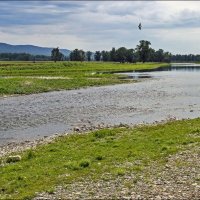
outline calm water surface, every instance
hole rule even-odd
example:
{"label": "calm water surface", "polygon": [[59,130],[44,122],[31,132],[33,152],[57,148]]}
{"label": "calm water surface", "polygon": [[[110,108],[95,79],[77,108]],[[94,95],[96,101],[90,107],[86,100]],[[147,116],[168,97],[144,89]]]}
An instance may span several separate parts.
{"label": "calm water surface", "polygon": [[[197,73],[200,73],[200,64],[186,63],[172,63],[171,66],[167,67],[162,67],[155,69],[141,70],[135,71],[131,73],[122,73],[120,74],[125,74],[129,76],[131,78],[137,79],[148,78],[164,78],[168,77],[185,76],[192,75],[192,76]],[[193,72],[194,72],[194,74],[190,73]]]}

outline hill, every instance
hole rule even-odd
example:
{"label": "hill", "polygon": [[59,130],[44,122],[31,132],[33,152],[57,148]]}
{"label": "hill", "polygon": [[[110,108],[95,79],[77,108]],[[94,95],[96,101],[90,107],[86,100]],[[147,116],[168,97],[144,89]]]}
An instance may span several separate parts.
{"label": "hill", "polygon": [[[33,55],[41,55],[50,56],[53,48],[46,47],[42,47],[31,45],[12,45],[4,43],[0,43],[0,53],[27,53]],[[60,49],[60,52],[64,54],[66,56],[68,56],[70,52],[70,50],[66,49]]]}

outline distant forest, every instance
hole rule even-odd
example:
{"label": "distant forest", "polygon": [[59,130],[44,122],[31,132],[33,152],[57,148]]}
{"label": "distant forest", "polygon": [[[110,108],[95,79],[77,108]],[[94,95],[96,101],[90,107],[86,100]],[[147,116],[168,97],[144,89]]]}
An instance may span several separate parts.
{"label": "distant forest", "polygon": [[149,41],[141,40],[135,49],[128,49],[124,47],[119,47],[121,48],[115,49],[114,47],[109,51],[97,51],[93,53],[89,51],[85,52],[82,50],[74,49],[76,50],[71,51],[70,55],[69,60],[76,61],[89,61],[93,60],[98,61],[102,61],[107,62],[105,61],[118,62],[124,63],[126,62],[130,63],[141,62],[199,62],[200,60],[200,55],[192,55],[194,54],[184,55],[178,54],[174,55],[170,52],[166,52],[162,49],[160,49],[156,50],[150,47],[151,43]]}
{"label": "distant forest", "polygon": [[0,61],[49,61],[51,60],[51,56],[40,55],[36,55],[36,56],[30,54],[24,53],[0,53]]}
{"label": "distant forest", "polygon": [[166,52],[162,49],[156,50],[150,47],[151,43],[149,41],[141,40],[139,44],[135,49],[128,49],[124,47],[121,47],[117,49],[113,47],[110,51],[97,51],[93,52],[89,51],[85,51],[77,49],[73,50],[68,57],[59,52],[59,48],[52,49],[51,56],[39,55],[33,55],[25,53],[0,53],[0,61],[30,61],[34,62],[39,61],[76,61],[94,61],[115,62],[119,62],[123,63],[128,62],[128,63],[143,62],[200,62],[200,55],[188,54],[178,54],[174,55],[169,52]]}

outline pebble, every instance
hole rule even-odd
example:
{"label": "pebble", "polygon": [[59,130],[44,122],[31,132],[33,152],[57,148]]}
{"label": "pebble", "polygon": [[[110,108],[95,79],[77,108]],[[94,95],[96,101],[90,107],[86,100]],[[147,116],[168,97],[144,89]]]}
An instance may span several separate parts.
{"label": "pebble", "polygon": [[8,156],[8,158],[6,160],[7,163],[16,162],[22,161],[21,160],[21,156],[19,155],[16,155],[12,156]]}
{"label": "pebble", "polygon": [[[102,178],[106,176],[106,179],[100,179],[95,182],[88,177],[79,182],[75,182],[67,185],[67,187],[60,186],[56,187],[53,194],[44,193],[37,193],[35,199],[96,199],[155,199],[159,200],[160,199],[200,199],[200,188],[195,178],[199,177],[200,171],[199,165],[200,161],[200,147],[192,147],[188,150],[184,151],[168,157],[166,166],[165,164],[162,169],[155,163],[147,166],[142,174],[138,178],[137,182],[131,183],[131,188],[127,188],[126,183],[136,179],[136,173],[127,174],[116,179],[112,179],[110,173],[102,175]],[[6,146],[0,148],[0,157],[4,156],[13,152],[21,152],[27,149],[34,148],[38,145],[49,143],[62,134],[56,134],[53,136],[33,141],[26,141],[20,144],[12,143]],[[176,165],[181,162],[188,163],[185,165]],[[148,176],[148,182],[144,181],[147,174]],[[80,135],[82,132],[82,127],[80,127]],[[126,167],[133,166],[128,164],[127,163]],[[98,129],[98,127],[93,126],[94,129]],[[89,130],[89,127],[83,127]],[[67,133],[63,134],[63,135],[67,135]],[[139,164],[140,162],[135,161]]]}
{"label": "pebble", "polygon": [[[95,181],[92,180],[88,177],[78,182],[78,181],[68,185],[68,187],[62,187],[59,189],[55,189],[55,194],[42,193],[43,197],[47,199],[59,199],[60,197],[65,199],[130,199],[137,200],[150,199],[154,200],[183,199],[187,199],[200,200],[200,189],[194,179],[200,174],[200,170],[199,166],[200,160],[199,153],[200,155],[200,147],[195,146],[189,150],[172,155],[168,158],[168,167],[165,166],[161,167],[155,163],[148,165],[141,175],[137,177],[139,180],[132,185],[130,181],[135,179],[135,173],[130,173],[130,174],[113,179],[111,174],[104,174],[108,179],[102,179]],[[180,166],[176,164],[182,162],[183,162],[188,164]],[[131,187],[127,187],[127,182],[131,184]],[[148,180],[146,183],[145,178],[148,174]],[[41,194],[36,196],[34,200],[41,196]],[[178,180],[181,184],[176,184]]]}

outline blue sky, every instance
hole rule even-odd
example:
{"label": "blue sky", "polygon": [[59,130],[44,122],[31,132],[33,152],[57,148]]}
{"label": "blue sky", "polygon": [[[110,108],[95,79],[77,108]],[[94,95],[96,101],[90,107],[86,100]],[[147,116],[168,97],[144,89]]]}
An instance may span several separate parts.
{"label": "blue sky", "polygon": [[[109,50],[113,47],[117,48],[123,46],[130,48],[134,48],[142,39],[151,41],[153,48],[157,49],[162,48],[173,53],[189,53],[200,54],[200,1],[58,1],[54,1],[0,1],[0,42],[15,44],[30,44],[42,46],[55,47],[59,46],[61,48],[73,49],[78,48],[86,50]],[[140,21],[143,27],[141,31],[137,28]]]}

